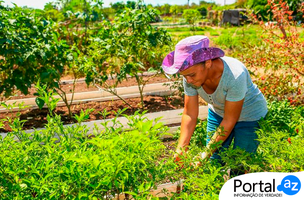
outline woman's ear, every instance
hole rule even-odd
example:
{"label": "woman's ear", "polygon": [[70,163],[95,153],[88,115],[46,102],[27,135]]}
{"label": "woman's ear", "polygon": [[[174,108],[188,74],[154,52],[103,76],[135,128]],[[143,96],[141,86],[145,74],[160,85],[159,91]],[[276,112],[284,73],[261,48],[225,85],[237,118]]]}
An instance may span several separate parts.
{"label": "woman's ear", "polygon": [[211,59],[207,60],[205,62],[205,67],[209,69],[212,65],[212,63]]}

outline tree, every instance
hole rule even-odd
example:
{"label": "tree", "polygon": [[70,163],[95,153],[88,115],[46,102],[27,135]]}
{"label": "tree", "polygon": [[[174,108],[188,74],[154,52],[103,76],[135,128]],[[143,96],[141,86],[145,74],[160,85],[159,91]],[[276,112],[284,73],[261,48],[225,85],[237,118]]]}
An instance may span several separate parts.
{"label": "tree", "polygon": [[[118,14],[114,20],[114,23],[104,22],[103,29],[98,33],[97,37],[91,45],[89,52],[90,62],[91,64],[87,66],[87,75],[86,80],[88,84],[94,82],[100,85],[107,91],[121,98],[117,95],[116,88],[117,84],[123,80],[129,75],[136,79],[141,97],[141,104],[143,107],[143,91],[144,87],[147,83],[140,74],[150,69],[157,67],[156,71],[160,71],[159,67],[163,58],[163,48],[168,48],[168,46],[171,42],[171,39],[166,30],[154,27],[150,23],[159,17],[156,9],[146,7],[142,3],[138,3],[135,9],[126,8],[121,14]],[[111,86],[107,85],[106,81],[108,76],[115,77],[115,83]]]}
{"label": "tree", "polygon": [[216,6],[216,3],[214,2],[206,2],[208,1],[201,0],[200,2],[199,0],[199,5],[202,6],[208,6],[212,5]]}
{"label": "tree", "polygon": [[177,15],[180,11],[181,13],[181,10],[179,6],[178,5],[174,5],[170,7],[170,13],[174,15]]}
{"label": "tree", "polygon": [[183,18],[190,24],[191,24],[194,31],[195,28],[195,22],[199,19],[201,14],[200,13],[198,10],[194,9],[188,9],[184,10],[183,14]]}
{"label": "tree", "polygon": [[170,4],[165,4],[161,6],[161,14],[169,14],[170,12],[170,6],[171,8]]}
{"label": "tree", "polygon": [[134,1],[127,1],[126,6],[127,7],[133,9],[135,9],[136,6],[136,2]]}
{"label": "tree", "polygon": [[[270,4],[268,4],[268,0],[248,0],[247,5],[254,10],[255,14],[259,15],[264,20],[268,19],[271,20],[272,20],[272,13],[267,11],[270,10]],[[282,0],[280,1],[282,2],[286,2],[289,7],[290,11],[293,11],[293,15],[296,15],[300,6],[301,2],[303,2],[303,0]],[[274,1],[277,3],[279,3],[280,2],[279,0]],[[238,0],[240,1],[242,0]]]}
{"label": "tree", "polygon": [[173,14],[174,18],[174,23],[176,21],[176,17],[178,13],[182,12],[181,7],[177,5],[174,5],[170,7],[170,13]]}
{"label": "tree", "polygon": [[269,14],[268,12],[269,8],[270,7],[266,6],[267,4],[267,0],[248,0],[248,5],[254,10],[255,14],[256,14],[262,17],[262,19],[266,19]]}
{"label": "tree", "polygon": [[92,10],[97,11],[101,8],[103,3],[102,0],[57,0],[56,4],[57,4],[61,11],[64,13],[68,11],[75,13],[76,12],[84,12],[88,13],[89,11],[92,12]]}
{"label": "tree", "polygon": [[49,88],[54,88],[58,84],[57,80],[63,72],[66,61],[66,53],[68,48],[64,40],[59,40],[59,33],[55,31],[55,27],[54,23],[37,17],[32,13],[19,7],[10,8],[0,7],[0,22],[1,20],[0,28],[1,42],[0,49],[0,66],[1,70],[0,75],[0,92],[1,96],[8,97],[13,94],[16,89],[20,91],[24,94],[28,94],[29,88],[39,80],[49,86]]}
{"label": "tree", "polygon": [[124,3],[125,2],[118,2],[114,3],[110,3],[112,9],[114,9],[116,13],[121,13],[124,9],[126,6]]}
{"label": "tree", "polygon": [[207,8],[203,6],[202,6],[197,9],[200,13],[203,18],[206,18],[207,14]]}
{"label": "tree", "polygon": [[237,7],[242,8],[246,7],[246,5],[248,1],[249,0],[237,0],[236,5]]}
{"label": "tree", "polygon": [[49,20],[52,20],[56,22],[63,21],[64,19],[64,15],[62,14],[63,13],[55,9],[53,9],[45,11],[43,15]]}
{"label": "tree", "polygon": [[47,11],[51,10],[56,9],[56,5],[53,4],[53,2],[49,2],[45,4],[44,9],[46,11]]}
{"label": "tree", "polygon": [[94,34],[99,31],[91,28],[99,24],[93,23],[102,17],[101,10],[102,4],[101,0],[57,0],[63,5],[62,10],[64,13],[64,23],[60,23],[58,27],[57,31],[60,35],[60,39],[67,41],[68,46],[68,50],[66,50],[67,58],[65,66],[66,70],[72,74],[73,80],[73,86],[71,91],[72,95],[72,99],[68,100],[67,92],[62,89],[62,85],[60,83],[60,77],[56,79],[58,83],[55,89],[58,94],[62,99],[69,111],[69,117],[72,118],[71,107],[73,100],[74,94],[76,81],[83,76],[81,69],[86,61],[87,52],[87,48],[90,42],[90,34]]}
{"label": "tree", "polygon": [[64,17],[63,13],[58,10],[56,6],[53,2],[51,2],[47,3],[44,7],[44,14],[43,12],[44,17],[45,17],[50,20],[52,20],[56,22],[61,21],[65,18]]}

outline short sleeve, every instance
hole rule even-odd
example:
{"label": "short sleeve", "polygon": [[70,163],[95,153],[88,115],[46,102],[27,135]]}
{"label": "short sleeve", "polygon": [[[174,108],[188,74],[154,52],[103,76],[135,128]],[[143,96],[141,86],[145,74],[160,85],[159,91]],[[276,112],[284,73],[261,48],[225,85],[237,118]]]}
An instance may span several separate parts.
{"label": "short sleeve", "polygon": [[245,97],[247,90],[247,78],[246,73],[241,73],[238,77],[230,81],[228,87],[226,99],[228,101],[239,101],[245,98]]}
{"label": "short sleeve", "polygon": [[190,86],[191,85],[187,83],[185,78],[183,76],[183,81],[184,93],[188,96],[193,96],[198,95],[198,93],[196,89]]}

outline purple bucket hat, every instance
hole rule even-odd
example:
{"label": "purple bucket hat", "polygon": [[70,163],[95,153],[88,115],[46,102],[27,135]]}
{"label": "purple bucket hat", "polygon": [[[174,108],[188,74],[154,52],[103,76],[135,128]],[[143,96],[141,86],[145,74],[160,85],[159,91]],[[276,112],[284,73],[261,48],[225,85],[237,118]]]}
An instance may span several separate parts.
{"label": "purple bucket hat", "polygon": [[198,63],[208,60],[213,59],[224,56],[224,51],[218,48],[209,47],[209,41],[208,37],[200,35],[195,36],[191,36],[184,39],[177,43],[175,47],[175,51],[168,54],[163,60],[162,67],[166,74],[175,74],[188,68]]}

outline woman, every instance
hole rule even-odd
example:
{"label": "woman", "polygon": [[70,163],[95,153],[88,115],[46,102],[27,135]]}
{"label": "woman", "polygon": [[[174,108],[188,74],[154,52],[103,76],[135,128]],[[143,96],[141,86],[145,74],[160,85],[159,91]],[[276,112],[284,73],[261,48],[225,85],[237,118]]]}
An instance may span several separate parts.
{"label": "woman", "polygon": [[[228,148],[234,138],[234,148],[238,147],[250,153],[255,153],[258,146],[257,135],[255,131],[259,126],[258,121],[267,114],[267,107],[265,98],[255,84],[253,84],[248,71],[242,63],[236,59],[224,56],[224,52],[218,48],[209,47],[209,41],[208,37],[199,35],[189,37],[182,40],[175,46],[175,51],[168,54],[163,61],[162,67],[165,73],[170,74],[178,73],[182,75],[185,94],[185,99],[184,108],[181,125],[181,133],[176,152],[176,160],[180,160],[179,155],[184,151],[186,151],[197,122],[199,104],[198,95],[207,102],[209,108],[207,122],[207,133],[214,133],[212,139],[207,138],[207,151],[201,154],[203,159],[211,157],[220,161],[220,157],[218,152]],[[216,151],[216,144],[222,141],[222,145]]]}

